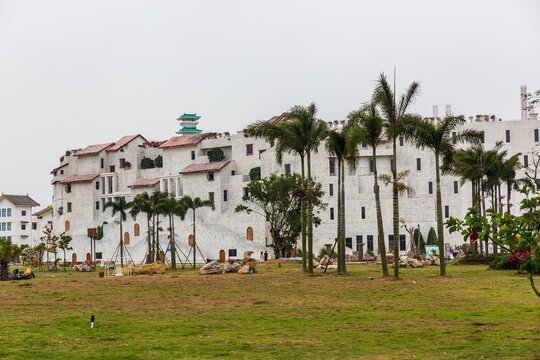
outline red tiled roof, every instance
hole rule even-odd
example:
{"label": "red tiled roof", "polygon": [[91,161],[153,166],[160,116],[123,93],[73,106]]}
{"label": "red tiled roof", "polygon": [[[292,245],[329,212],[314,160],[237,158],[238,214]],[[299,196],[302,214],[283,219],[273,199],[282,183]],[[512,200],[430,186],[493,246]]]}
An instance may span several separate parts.
{"label": "red tiled roof", "polygon": [[52,174],[58,170],[68,165],[68,163],[64,163],[66,164],[63,164],[53,169],[50,173],[51,174]]}
{"label": "red tiled roof", "polygon": [[133,140],[140,136],[144,139],[145,143],[147,141],[142,135],[138,134],[137,135],[133,135],[125,136],[123,137],[119,140],[112,146],[106,149],[107,153],[108,152],[118,151],[121,148],[126,145]]}
{"label": "red tiled roof", "polygon": [[60,184],[66,184],[82,182],[88,182],[93,180],[100,175],[97,172],[96,174],[78,175],[72,175],[61,181],[60,180]]}
{"label": "red tiled roof", "polygon": [[105,144],[91,145],[77,152],[74,156],[86,156],[99,154],[102,151],[115,144],[116,143],[107,143]]}
{"label": "red tiled roof", "polygon": [[218,171],[220,170],[227,165],[230,161],[223,161],[219,162],[215,162],[202,164],[192,164],[188,166],[181,171],[180,170],[180,174],[186,174],[203,172]]}
{"label": "red tiled roof", "polygon": [[163,144],[158,148],[170,148],[182,146],[192,146],[197,144],[204,138],[203,134],[193,134],[191,135],[176,136],[168,140]]}
{"label": "red tiled roof", "polygon": [[127,186],[131,188],[142,187],[149,187],[154,186],[159,182],[159,178],[149,178],[145,179],[138,179],[136,180],[131,184]]}

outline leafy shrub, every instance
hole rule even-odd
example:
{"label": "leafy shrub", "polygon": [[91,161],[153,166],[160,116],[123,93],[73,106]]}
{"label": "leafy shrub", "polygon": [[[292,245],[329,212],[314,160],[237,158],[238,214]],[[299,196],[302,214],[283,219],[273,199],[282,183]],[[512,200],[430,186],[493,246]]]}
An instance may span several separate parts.
{"label": "leafy shrub", "polygon": [[251,181],[255,181],[261,179],[261,168],[259,167],[255,167],[250,170],[249,175]]}
{"label": "leafy shrub", "polygon": [[429,245],[437,245],[437,235],[435,229],[432,227],[431,227],[428,233],[427,241],[426,244]]}
{"label": "leafy shrub", "polygon": [[162,155],[158,155],[154,160],[154,165],[159,168],[163,167],[163,159]]}
{"label": "leafy shrub", "polygon": [[502,270],[507,269],[506,265],[508,260],[508,255],[502,254],[504,255],[498,255],[493,258],[489,265],[489,268],[496,270]]}
{"label": "leafy shrub", "polygon": [[493,259],[494,259],[496,255],[492,254],[485,256],[486,255],[476,254],[470,254],[459,260],[459,263],[462,264],[474,265],[477,264],[490,264]]}
{"label": "leafy shrub", "polygon": [[211,162],[217,162],[222,161],[226,158],[225,157],[223,150],[219,148],[215,148],[210,150],[209,150],[207,154],[210,163]]}
{"label": "leafy shrub", "polygon": [[154,168],[155,166],[154,160],[153,160],[150,158],[145,157],[141,159],[141,163],[140,165],[141,169],[145,169]]}

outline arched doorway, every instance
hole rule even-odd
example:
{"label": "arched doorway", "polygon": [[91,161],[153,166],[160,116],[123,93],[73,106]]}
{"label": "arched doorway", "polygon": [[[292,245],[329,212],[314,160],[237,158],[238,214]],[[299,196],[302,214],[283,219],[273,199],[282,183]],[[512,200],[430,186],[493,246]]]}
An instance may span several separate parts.
{"label": "arched doorway", "polygon": [[92,254],[88,253],[86,255],[86,262],[90,263],[91,261],[91,255]]}
{"label": "arched doorway", "polygon": [[193,235],[189,235],[188,240],[188,242],[189,246],[193,247],[194,242],[193,239]]}
{"label": "arched doorway", "polygon": [[130,243],[130,237],[128,232],[125,232],[124,235],[124,245],[129,245]]}
{"label": "arched doorway", "polygon": [[70,223],[67,219],[65,222],[65,230],[66,232],[70,230]]}
{"label": "arched doorway", "polygon": [[247,240],[253,241],[253,229],[250,227],[248,227],[246,233]]}
{"label": "arched doorway", "polygon": [[72,263],[73,265],[77,263],[77,257],[76,253],[73,253],[72,256]]}
{"label": "arched doorway", "polygon": [[224,250],[220,250],[219,255],[219,261],[221,262],[225,262],[225,252]]}
{"label": "arched doorway", "polygon": [[137,222],[134,226],[134,236],[140,236],[140,227],[138,223]]}

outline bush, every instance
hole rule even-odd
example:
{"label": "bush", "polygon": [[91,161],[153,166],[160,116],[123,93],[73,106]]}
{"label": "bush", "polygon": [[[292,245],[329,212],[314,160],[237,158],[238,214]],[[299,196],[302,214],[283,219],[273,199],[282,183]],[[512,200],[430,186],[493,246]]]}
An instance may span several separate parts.
{"label": "bush", "polygon": [[154,160],[153,160],[150,158],[145,157],[141,159],[141,163],[140,165],[141,169],[145,169],[154,168],[155,166]]}
{"label": "bush", "polygon": [[216,162],[223,161],[225,158],[223,150],[219,148],[215,148],[208,151],[207,155],[209,160],[209,162]]}
{"label": "bush", "polygon": [[485,256],[486,255],[476,254],[470,254],[472,255],[467,255],[463,258],[459,260],[459,263],[462,264],[474,265],[477,264],[490,264],[496,256],[496,255],[492,254]]}
{"label": "bush", "polygon": [[163,167],[163,159],[162,155],[158,155],[154,160],[154,165],[159,168]]}
{"label": "bush", "polygon": [[502,270],[507,269],[506,265],[508,260],[508,255],[499,255],[495,256],[491,262],[489,264],[489,268],[496,270]]}
{"label": "bush", "polygon": [[250,170],[249,175],[251,181],[255,181],[261,179],[261,168],[259,167],[255,167]]}
{"label": "bush", "polygon": [[428,235],[426,245],[437,245],[437,235],[435,229],[432,227],[431,227],[428,233]]}

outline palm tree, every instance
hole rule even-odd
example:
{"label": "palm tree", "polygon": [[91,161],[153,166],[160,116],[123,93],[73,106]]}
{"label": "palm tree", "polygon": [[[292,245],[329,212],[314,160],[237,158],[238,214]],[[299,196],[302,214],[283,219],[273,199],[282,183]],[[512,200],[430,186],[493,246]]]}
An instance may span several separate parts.
{"label": "palm tree", "polygon": [[406,139],[415,144],[418,148],[423,149],[427,148],[434,152],[435,160],[436,200],[436,210],[437,232],[440,260],[440,276],[446,275],[446,267],[444,253],[444,232],[442,214],[442,204],[440,184],[440,163],[441,159],[448,164],[452,162],[456,151],[454,143],[479,143],[482,137],[481,133],[471,129],[467,129],[452,135],[457,127],[465,123],[465,117],[446,116],[444,119],[433,122],[417,118],[411,117],[404,121],[402,133]]}
{"label": "palm tree", "polygon": [[[400,96],[399,102],[396,102],[396,97],[395,90],[390,87],[384,73],[381,73],[379,78],[378,83],[373,95],[373,99],[378,105],[385,120],[384,124],[388,138],[392,140],[393,150],[392,184],[393,200],[393,227],[394,249],[394,261],[397,262],[399,258],[399,190],[397,165],[397,138],[402,132],[402,124],[404,120],[411,116],[407,112],[409,105],[413,103],[420,90],[420,84],[416,82],[411,83],[405,93]],[[395,263],[394,270],[394,277],[399,278],[399,267]]]}
{"label": "palm tree", "polygon": [[156,210],[160,199],[165,198],[169,195],[165,192],[162,192],[158,190],[155,190],[150,197],[150,201],[152,208],[152,215],[153,213],[152,220],[153,230],[152,234],[153,238],[153,249],[154,257],[160,259],[159,229],[160,231],[159,222],[160,224],[159,218],[160,212]]}
{"label": "palm tree", "polygon": [[208,207],[215,211],[215,206],[213,202],[209,200],[202,200],[198,197],[193,198],[188,195],[181,197],[180,201],[184,206],[187,212],[187,208],[192,210],[193,218],[193,266],[194,270],[196,266],[196,252],[197,248],[196,241],[196,209],[204,207]]}
{"label": "palm tree", "polygon": [[336,157],[338,164],[338,224],[337,228],[338,250],[338,270],[339,274],[346,274],[345,253],[345,181],[344,164],[346,160],[351,168],[355,168],[358,155],[358,144],[349,144],[352,140],[349,134],[351,130],[351,127],[348,123],[339,130],[331,130],[328,134],[325,145],[329,154]]}
{"label": "palm tree", "polygon": [[169,244],[171,249],[171,268],[176,271],[176,248],[175,235],[174,216],[179,216],[183,221],[186,214],[187,209],[182,201],[177,201],[173,195],[169,196],[169,197],[160,199],[160,200],[156,208],[158,212],[168,215],[169,219],[169,236],[170,240]]}
{"label": "palm tree", "polygon": [[0,237],[0,281],[7,281],[9,278],[8,263],[14,258],[20,255],[22,251],[20,247],[12,243],[10,239],[4,237]]}
{"label": "palm tree", "polygon": [[521,180],[516,178],[516,172],[521,166],[519,161],[519,157],[520,153],[514,155],[507,159],[503,160],[501,171],[501,179],[507,186],[507,190],[506,205],[507,213],[510,214],[511,210],[511,198],[512,190],[525,183]]}
{"label": "palm tree", "polygon": [[377,158],[376,147],[380,144],[383,134],[383,120],[380,116],[375,101],[365,105],[362,109],[351,112],[347,117],[356,124],[351,130],[350,135],[352,139],[351,144],[356,144],[360,143],[367,144],[372,147],[373,170],[374,182],[374,194],[376,205],[376,210],[378,234],[378,248],[381,254],[382,270],[384,278],[388,276],[388,270],[384,237],[384,233],[380,197],[380,188],[378,182]]}
{"label": "palm tree", "polygon": [[120,253],[121,267],[123,267],[124,250],[123,233],[123,221],[126,221],[126,212],[133,206],[133,202],[127,202],[124,197],[114,197],[114,201],[110,201],[105,204],[104,209],[111,207],[112,209],[112,217],[118,212],[120,219],[119,218],[120,240],[119,245]]}
{"label": "palm tree", "polygon": [[140,212],[146,214],[147,222],[147,232],[148,252],[146,260],[146,264],[154,262],[153,249],[151,239],[151,228],[150,223],[152,218],[154,214],[151,200],[149,195],[146,191],[133,200],[133,206],[130,211],[130,213],[135,221],[137,216]]}
{"label": "palm tree", "polygon": [[[302,232],[303,269],[309,273],[313,273],[313,197],[312,193],[313,185],[313,180],[311,176],[311,154],[318,152],[319,146],[325,138],[328,131],[328,126],[325,122],[316,118],[317,112],[316,104],[312,103],[307,107],[298,105],[291,107],[287,113],[284,121],[274,125],[267,122],[260,121],[253,124],[247,128],[247,132],[256,137],[261,137],[269,141],[277,140],[276,147],[276,154],[279,163],[281,160],[281,156],[285,153],[295,154],[301,157],[302,178],[303,190],[303,200],[305,216],[303,212],[301,228],[306,230]],[[303,262],[307,262],[306,266]]]}

